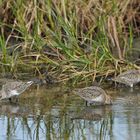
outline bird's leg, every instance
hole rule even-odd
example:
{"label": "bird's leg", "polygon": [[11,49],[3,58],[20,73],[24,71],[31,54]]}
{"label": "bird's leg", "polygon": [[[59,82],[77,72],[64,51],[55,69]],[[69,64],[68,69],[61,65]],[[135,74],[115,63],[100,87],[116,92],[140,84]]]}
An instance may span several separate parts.
{"label": "bird's leg", "polygon": [[9,98],[9,101],[15,103],[19,102],[18,101],[18,97],[16,96],[12,98]]}
{"label": "bird's leg", "polygon": [[129,83],[128,85],[130,86],[130,91],[133,92],[133,84]]}
{"label": "bird's leg", "polygon": [[132,86],[131,88],[130,86],[130,92],[133,92],[134,91]]}
{"label": "bird's leg", "polygon": [[15,96],[15,102],[18,102],[19,100],[17,96]]}
{"label": "bird's leg", "polygon": [[12,99],[10,97],[9,100],[10,104],[12,101]]}
{"label": "bird's leg", "polygon": [[20,101],[19,100],[18,96],[16,99],[16,102]]}
{"label": "bird's leg", "polygon": [[86,100],[86,105],[87,107],[90,106],[91,103],[87,101]]}
{"label": "bird's leg", "polygon": [[88,102],[86,100],[86,106],[88,106]]}

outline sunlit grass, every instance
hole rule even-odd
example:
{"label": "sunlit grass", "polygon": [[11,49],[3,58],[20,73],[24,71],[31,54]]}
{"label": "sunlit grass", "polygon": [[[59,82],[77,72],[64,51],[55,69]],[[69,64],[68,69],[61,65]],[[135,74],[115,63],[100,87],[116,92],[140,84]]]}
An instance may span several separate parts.
{"label": "sunlit grass", "polygon": [[[131,12],[128,8],[136,2],[130,1],[118,1],[114,0],[112,1],[108,0],[101,3],[92,1],[70,1],[64,0],[58,1],[44,0],[39,2],[35,1],[30,1],[16,0],[14,1],[5,1],[1,2],[1,10],[3,13],[0,20],[1,34],[0,40],[1,54],[1,59],[0,64],[5,70],[13,73],[24,72],[28,72],[32,71],[32,73],[37,74],[37,73],[41,74],[42,67],[55,77],[60,81],[64,81],[74,79],[74,83],[81,81],[93,81],[96,77],[105,76],[118,72],[131,67],[138,67],[130,63],[126,58],[128,48],[132,48],[133,36],[133,25],[125,22],[128,20],[123,17],[131,18],[133,17],[128,17],[127,13]],[[9,48],[12,53],[7,53]],[[128,31],[123,30],[128,27]]]}

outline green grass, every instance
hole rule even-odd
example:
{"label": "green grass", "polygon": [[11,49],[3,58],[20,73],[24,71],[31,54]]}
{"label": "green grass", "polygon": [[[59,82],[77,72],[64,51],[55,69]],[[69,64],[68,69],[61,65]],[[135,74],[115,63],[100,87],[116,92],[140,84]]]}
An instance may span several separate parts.
{"label": "green grass", "polygon": [[[126,59],[128,48],[132,48],[133,36],[133,28],[132,20],[127,24],[125,23],[127,15],[131,6],[135,6],[135,2],[128,0],[126,4],[124,0],[120,2],[116,0],[111,1],[109,0],[103,1],[102,3],[89,1],[73,1],[63,0],[59,1],[43,0],[41,2],[35,1],[25,1],[21,0],[7,1],[1,2],[1,10],[4,14],[0,17],[0,28],[1,26],[0,41],[1,56],[0,64],[2,68],[0,72],[10,72],[14,73],[23,72],[34,73],[34,75],[41,74],[41,69],[45,69],[60,81],[72,80],[75,83],[85,81],[92,81],[97,77],[106,76],[113,73],[122,71],[128,68],[138,67]],[[128,27],[128,32],[123,30]],[[126,36],[128,34],[129,34],[130,41]]]}

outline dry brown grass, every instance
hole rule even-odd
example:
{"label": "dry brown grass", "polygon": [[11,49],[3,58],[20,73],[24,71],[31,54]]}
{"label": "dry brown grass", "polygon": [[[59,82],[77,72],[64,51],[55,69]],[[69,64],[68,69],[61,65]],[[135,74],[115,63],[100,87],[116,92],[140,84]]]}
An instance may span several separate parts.
{"label": "dry brown grass", "polygon": [[64,0],[59,0],[47,1],[43,0],[38,2],[34,1],[2,0],[0,7],[0,23],[1,27],[0,29],[1,39],[0,43],[2,52],[1,55],[1,66],[3,67],[3,71],[8,71],[17,72],[20,70],[27,71],[24,67],[28,67],[28,71],[32,70],[36,73],[41,73],[42,67],[47,70],[52,74],[58,77],[59,81],[67,80],[72,78],[81,79],[94,79],[99,76],[112,74],[117,71],[122,71],[122,69],[134,67],[139,67],[127,61],[125,57],[128,49],[133,44],[127,40],[131,39],[133,42],[133,37],[138,37],[140,33],[140,5],[139,0],[107,0],[103,1],[97,0],[70,0],[72,1]]}

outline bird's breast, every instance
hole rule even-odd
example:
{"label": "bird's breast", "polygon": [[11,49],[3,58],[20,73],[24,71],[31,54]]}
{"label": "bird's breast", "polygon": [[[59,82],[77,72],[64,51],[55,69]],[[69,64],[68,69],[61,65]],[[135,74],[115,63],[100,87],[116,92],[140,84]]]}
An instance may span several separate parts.
{"label": "bird's breast", "polygon": [[104,99],[103,95],[100,95],[92,99],[92,101],[97,102],[102,102]]}
{"label": "bird's breast", "polygon": [[11,96],[19,95],[20,94],[16,91],[18,90],[11,90],[10,92]]}

